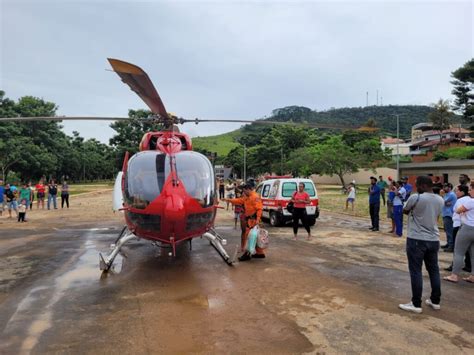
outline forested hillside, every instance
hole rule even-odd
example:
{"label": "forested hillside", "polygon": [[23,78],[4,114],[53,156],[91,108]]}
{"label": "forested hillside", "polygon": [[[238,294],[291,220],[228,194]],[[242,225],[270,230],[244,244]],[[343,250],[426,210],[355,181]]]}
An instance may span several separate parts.
{"label": "forested hillside", "polygon": [[[350,127],[358,127],[363,126],[372,121],[379,130],[377,135],[387,135],[396,136],[396,115],[399,114],[400,126],[400,137],[408,139],[411,134],[411,127],[418,123],[428,121],[428,114],[434,110],[431,106],[409,105],[401,106],[389,105],[387,106],[375,106],[332,109],[325,111],[317,111],[301,106],[290,106],[273,110],[271,116],[265,120],[285,122],[289,121],[314,124],[327,124]],[[204,151],[217,152],[219,156],[225,155],[239,143],[253,146],[260,143],[260,139],[270,130],[272,126],[261,124],[244,125],[240,130],[216,136],[193,138],[194,148]],[[321,133],[338,133],[334,130],[322,129]]]}

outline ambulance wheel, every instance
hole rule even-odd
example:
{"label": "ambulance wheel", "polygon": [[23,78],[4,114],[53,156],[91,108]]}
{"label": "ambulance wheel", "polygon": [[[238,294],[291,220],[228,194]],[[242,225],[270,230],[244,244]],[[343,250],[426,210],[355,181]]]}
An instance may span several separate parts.
{"label": "ambulance wheel", "polygon": [[280,226],[281,224],[281,222],[278,216],[275,212],[271,212],[270,215],[270,225],[276,227]]}

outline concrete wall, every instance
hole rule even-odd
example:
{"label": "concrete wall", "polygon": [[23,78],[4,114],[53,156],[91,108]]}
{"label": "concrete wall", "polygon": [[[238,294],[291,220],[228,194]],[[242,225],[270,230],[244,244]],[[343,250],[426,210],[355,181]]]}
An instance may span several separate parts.
{"label": "concrete wall", "polygon": [[[354,174],[349,174],[344,176],[344,179],[347,184],[354,180],[356,181],[356,184],[370,184],[370,179],[369,181],[370,176],[374,176],[378,178],[381,174],[384,177],[385,181],[389,175],[394,179],[396,178],[396,169],[384,168],[378,168],[375,173],[371,170],[364,169]],[[335,175],[331,177],[327,175],[312,175],[311,177],[316,184],[341,185],[339,177]]]}
{"label": "concrete wall", "polygon": [[[474,177],[474,166],[469,168],[434,168],[406,169],[400,168],[401,176],[408,176],[410,183],[414,184],[417,176],[433,174],[433,177],[441,177],[441,182],[449,182],[454,185],[458,184],[458,179],[460,174],[467,174],[471,178],[471,182]],[[447,181],[444,181],[443,174],[449,175]]]}

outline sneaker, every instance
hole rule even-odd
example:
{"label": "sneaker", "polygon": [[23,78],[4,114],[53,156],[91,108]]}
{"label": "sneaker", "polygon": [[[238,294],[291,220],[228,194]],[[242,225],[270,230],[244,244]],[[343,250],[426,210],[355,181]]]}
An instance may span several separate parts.
{"label": "sneaker", "polygon": [[374,230],[374,227],[370,227],[369,230],[372,230],[370,231]]}
{"label": "sneaker", "polygon": [[372,229],[373,232],[377,232],[380,230],[377,228]]}
{"label": "sneaker", "polygon": [[427,298],[429,299],[426,299],[425,303],[429,306],[435,310],[440,310],[440,304],[436,304],[432,303],[431,299]]}
{"label": "sneaker", "polygon": [[265,254],[255,254],[251,257],[254,258],[262,258],[262,259],[266,257]]}
{"label": "sneaker", "polygon": [[404,304],[399,304],[399,308],[406,311],[413,312],[418,314],[422,313],[422,308],[420,307],[415,307],[411,301],[410,303]]}

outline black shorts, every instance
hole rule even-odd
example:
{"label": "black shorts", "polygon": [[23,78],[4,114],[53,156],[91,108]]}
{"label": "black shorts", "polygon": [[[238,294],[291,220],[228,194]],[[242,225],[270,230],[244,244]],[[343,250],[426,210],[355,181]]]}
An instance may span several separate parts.
{"label": "black shorts", "polygon": [[37,194],[37,198],[40,199],[44,199],[45,195],[45,193],[43,192],[38,192]]}

